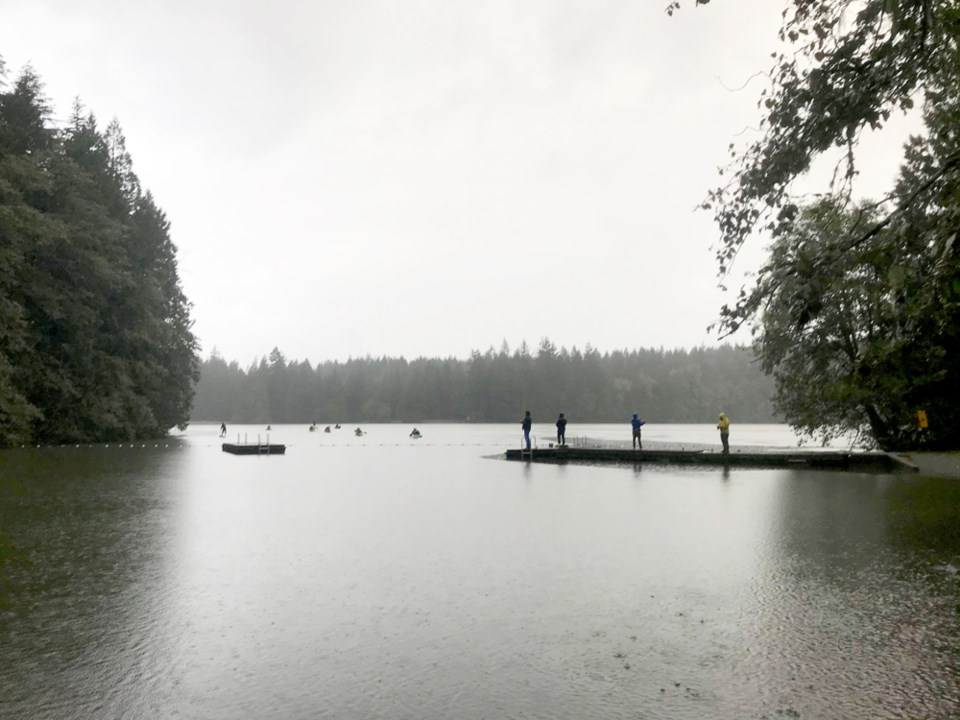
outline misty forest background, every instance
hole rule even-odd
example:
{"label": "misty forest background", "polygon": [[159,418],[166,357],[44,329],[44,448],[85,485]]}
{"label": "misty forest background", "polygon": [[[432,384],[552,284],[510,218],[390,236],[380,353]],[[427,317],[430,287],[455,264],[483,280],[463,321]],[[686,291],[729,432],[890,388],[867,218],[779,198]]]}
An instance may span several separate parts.
{"label": "misty forest background", "polygon": [[244,369],[214,352],[201,366],[191,418],[195,421],[250,423],[420,422],[427,421],[518,422],[528,408],[537,421],[549,421],[563,411],[572,423],[623,422],[635,411],[648,421],[667,423],[712,423],[721,410],[738,422],[777,422],[770,399],[774,392],[773,380],[762,372],[748,349],[729,346],[683,350],[648,349],[607,352],[559,348],[546,338],[533,353],[524,342],[512,352],[505,342],[499,350],[474,351],[469,359],[446,358],[367,358],[323,362],[314,366],[308,361],[288,361],[278,349]]}

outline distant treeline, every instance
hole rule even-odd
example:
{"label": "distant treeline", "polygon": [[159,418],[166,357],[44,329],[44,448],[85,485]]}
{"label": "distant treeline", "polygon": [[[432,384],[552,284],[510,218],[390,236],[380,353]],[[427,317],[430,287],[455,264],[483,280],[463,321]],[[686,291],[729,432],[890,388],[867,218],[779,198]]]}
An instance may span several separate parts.
{"label": "distant treeline", "polygon": [[499,351],[474,352],[469,359],[421,358],[409,361],[402,358],[366,358],[324,362],[314,367],[309,361],[288,361],[278,349],[246,370],[215,353],[202,364],[191,418],[195,420],[246,423],[422,422],[427,421],[517,422],[528,408],[538,421],[550,420],[562,411],[575,422],[619,422],[635,411],[649,421],[672,423],[712,422],[721,410],[738,422],[777,422],[772,406],[773,382],[758,369],[748,348],[727,346],[686,350],[644,349],[601,353],[587,346],[586,350],[558,348],[545,339],[534,354],[525,343],[512,352],[505,342]]}
{"label": "distant treeline", "polygon": [[0,445],[130,439],[162,435],[188,420],[198,360],[187,300],[182,293],[167,219],[148,192],[142,192],[118,122],[111,122],[103,132],[78,102],[64,129],[52,127],[39,78],[28,68],[8,87],[0,58]]}

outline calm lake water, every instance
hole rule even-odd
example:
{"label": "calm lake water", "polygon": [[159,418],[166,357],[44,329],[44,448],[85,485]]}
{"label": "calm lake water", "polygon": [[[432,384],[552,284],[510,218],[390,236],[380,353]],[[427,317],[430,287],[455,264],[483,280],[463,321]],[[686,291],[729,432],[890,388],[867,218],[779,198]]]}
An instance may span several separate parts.
{"label": "calm lake water", "polygon": [[[269,439],[289,444],[286,456],[239,457],[220,452],[217,425],[197,425],[158,444],[22,449],[0,452],[0,717],[60,720],[67,718],[423,718],[948,718],[960,716],[960,594],[960,492],[957,481],[911,476],[806,471],[545,465],[508,462],[497,457],[520,440],[518,424],[481,426],[421,425],[422,440],[409,440],[410,426],[364,426],[368,435],[308,433],[306,426],[275,426]],[[782,426],[733,426],[733,446],[795,444]],[[649,441],[717,443],[710,425],[645,428]],[[571,427],[569,434],[630,440],[623,426]],[[264,427],[230,427],[229,438],[263,436]],[[534,428],[542,445],[551,438],[550,424]]]}

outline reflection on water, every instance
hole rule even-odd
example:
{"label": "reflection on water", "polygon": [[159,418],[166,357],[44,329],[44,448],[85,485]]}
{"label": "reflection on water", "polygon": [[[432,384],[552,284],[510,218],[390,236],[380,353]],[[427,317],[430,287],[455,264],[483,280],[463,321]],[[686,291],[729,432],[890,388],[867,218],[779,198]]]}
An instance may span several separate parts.
{"label": "reflection on water", "polygon": [[827,472],[534,465],[483,458],[514,441],[515,427],[425,426],[423,441],[411,441],[402,426],[370,426],[364,439],[280,426],[270,439],[291,446],[285,457],[238,457],[219,452],[215,426],[199,426],[168,447],[56,448],[0,452],[0,717],[257,718],[641,717],[650,718],[830,717],[839,718],[951,717],[960,712],[957,612],[960,547],[957,483],[932,479]]}

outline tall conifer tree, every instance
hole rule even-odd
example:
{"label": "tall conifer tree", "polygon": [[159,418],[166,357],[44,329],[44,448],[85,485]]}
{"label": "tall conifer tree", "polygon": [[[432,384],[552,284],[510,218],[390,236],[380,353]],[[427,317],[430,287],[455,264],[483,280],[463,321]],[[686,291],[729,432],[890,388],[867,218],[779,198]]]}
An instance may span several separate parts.
{"label": "tall conifer tree", "polygon": [[0,336],[6,341],[0,345],[0,445],[26,441],[51,442],[126,439],[158,435],[187,422],[197,368],[196,341],[191,331],[190,307],[181,289],[167,220],[149,194],[142,194],[119,122],[111,122],[105,134],[98,130],[95,118],[76,102],[67,129],[57,133],[48,126],[48,108],[39,78],[27,67],[9,90],[0,86]]}

